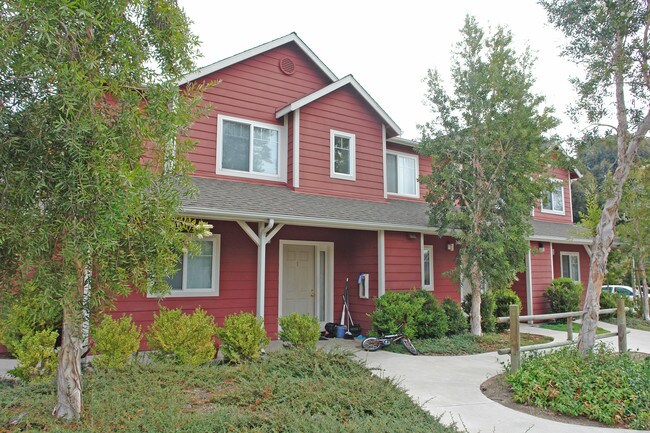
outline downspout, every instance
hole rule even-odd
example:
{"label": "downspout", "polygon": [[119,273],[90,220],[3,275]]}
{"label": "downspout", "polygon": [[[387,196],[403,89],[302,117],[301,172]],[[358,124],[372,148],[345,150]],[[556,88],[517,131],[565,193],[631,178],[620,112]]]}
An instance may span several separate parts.
{"label": "downspout", "polygon": [[259,223],[259,237],[258,252],[257,287],[257,316],[263,319],[264,317],[265,303],[265,275],[266,253],[267,236],[274,226],[274,219],[270,219],[266,226],[262,223]]}

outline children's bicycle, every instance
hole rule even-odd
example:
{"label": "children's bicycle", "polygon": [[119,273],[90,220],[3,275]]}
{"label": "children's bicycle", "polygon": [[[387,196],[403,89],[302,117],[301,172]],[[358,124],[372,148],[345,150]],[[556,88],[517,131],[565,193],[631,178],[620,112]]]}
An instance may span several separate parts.
{"label": "children's bicycle", "polygon": [[[404,348],[413,355],[418,355],[418,352],[409,338],[404,333],[399,332],[395,334],[383,334],[379,337],[368,337],[363,340],[361,344],[363,349],[367,351],[376,351],[383,347],[389,346],[392,343],[400,341]],[[398,331],[399,331],[403,328],[403,324],[399,326]]]}

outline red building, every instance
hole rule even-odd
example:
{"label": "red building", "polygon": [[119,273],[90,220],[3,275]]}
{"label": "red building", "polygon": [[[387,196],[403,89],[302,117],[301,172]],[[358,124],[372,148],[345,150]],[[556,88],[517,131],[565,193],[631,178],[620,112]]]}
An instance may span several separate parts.
{"label": "red building", "polygon": [[[451,297],[459,302],[462,289],[444,275],[454,267],[457,251],[452,237],[442,237],[429,225],[423,187],[417,177],[431,172],[430,161],[415,152],[416,143],[399,137],[402,130],[351,75],[340,79],[293,33],[199,69],[180,83],[220,80],[220,84],[207,90],[205,98],[213,107],[209,115],[193,124],[190,135],[198,143],[190,157],[195,166],[194,181],[200,192],[197,200],[185,203],[184,214],[212,222],[214,236],[203,239],[202,255],[182,258],[181,271],[171,281],[173,290],[163,301],[136,293],[117,301],[116,315],[131,314],[139,325],[149,326],[160,305],[190,311],[200,306],[221,321],[228,314],[245,310],[264,317],[267,334],[277,338],[278,317],[294,312],[314,315],[322,322],[339,322],[346,279],[350,282],[350,307],[352,316],[366,331],[375,298],[389,290],[430,289],[438,299]],[[528,255],[527,269],[514,284],[528,314],[548,311],[542,293],[554,277],[566,276],[585,282],[588,275],[590,240],[579,236],[572,223],[571,183],[580,173],[557,169],[552,173],[558,180],[558,189],[543,200],[533,213],[534,234],[531,239],[532,252]],[[357,282],[362,273],[366,282],[361,288]]]}

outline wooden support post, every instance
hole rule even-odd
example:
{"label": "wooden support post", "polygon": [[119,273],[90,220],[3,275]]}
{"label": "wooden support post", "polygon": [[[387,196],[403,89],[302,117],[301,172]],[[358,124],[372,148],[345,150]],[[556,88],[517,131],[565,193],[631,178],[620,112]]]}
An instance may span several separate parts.
{"label": "wooden support post", "polygon": [[509,306],[510,328],[510,339],[511,351],[510,355],[511,359],[511,372],[517,371],[520,366],[521,361],[520,342],[519,306],[515,304]]}
{"label": "wooden support post", "polygon": [[572,341],[573,339],[573,322],[572,317],[567,317],[567,341]]}
{"label": "wooden support post", "polygon": [[625,302],[623,298],[619,298],[617,301],[617,315],[618,339],[619,353],[627,353],[627,334],[626,323]]}

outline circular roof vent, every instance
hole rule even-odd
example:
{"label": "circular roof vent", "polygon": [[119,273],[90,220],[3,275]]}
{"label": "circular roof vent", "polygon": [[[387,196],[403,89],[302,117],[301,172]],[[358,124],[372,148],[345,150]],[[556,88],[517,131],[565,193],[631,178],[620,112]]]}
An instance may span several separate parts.
{"label": "circular roof vent", "polygon": [[295,70],[295,65],[292,59],[288,57],[283,57],[285,58],[280,59],[279,64],[280,69],[283,73],[287,75],[291,75],[294,74]]}

